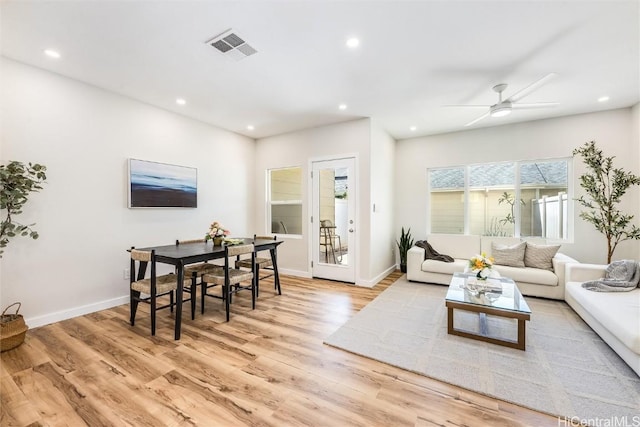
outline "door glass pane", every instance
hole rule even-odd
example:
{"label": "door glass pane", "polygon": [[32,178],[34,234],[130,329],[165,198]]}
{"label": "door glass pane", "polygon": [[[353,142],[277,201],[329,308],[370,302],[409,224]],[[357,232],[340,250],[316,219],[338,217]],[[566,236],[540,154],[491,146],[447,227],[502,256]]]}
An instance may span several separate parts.
{"label": "door glass pane", "polygon": [[526,207],[522,207],[521,214],[522,221],[521,230],[521,236],[533,236],[556,239],[568,239],[567,195],[568,185],[568,165],[566,160],[559,161],[541,161],[523,162],[520,167],[520,181],[522,199],[526,201]]}
{"label": "door glass pane", "polygon": [[319,171],[319,249],[319,259],[321,263],[345,265],[349,265],[348,231],[349,227],[348,210],[348,168],[326,168]]}
{"label": "door glass pane", "polygon": [[447,168],[445,169],[437,169],[431,170],[429,174],[431,194],[430,195],[430,227],[431,233],[464,234],[464,168]]}

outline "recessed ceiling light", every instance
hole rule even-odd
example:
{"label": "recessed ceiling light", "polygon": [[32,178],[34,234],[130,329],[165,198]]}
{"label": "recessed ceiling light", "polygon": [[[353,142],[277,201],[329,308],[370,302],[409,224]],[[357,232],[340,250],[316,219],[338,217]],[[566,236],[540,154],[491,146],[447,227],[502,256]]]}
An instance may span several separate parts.
{"label": "recessed ceiling light", "polygon": [[609,96],[602,96],[596,101],[601,102],[606,102],[610,99]]}
{"label": "recessed ceiling light", "polygon": [[410,129],[410,131],[414,131],[418,129],[417,128],[416,126],[412,126],[408,129]]}
{"label": "recessed ceiling light", "polygon": [[345,104],[341,104],[337,107],[341,110],[345,110],[347,109],[347,105]]}
{"label": "recessed ceiling light", "polygon": [[346,42],[346,46],[350,48],[354,48],[358,47],[360,42],[358,38],[352,37],[354,38],[349,38]]}
{"label": "recessed ceiling light", "polygon": [[176,101],[177,104],[180,105],[184,105],[186,104],[186,100],[182,98],[177,98]]}
{"label": "recessed ceiling light", "polygon": [[247,128],[247,130],[251,131],[254,130],[254,126],[252,125],[248,125]]}
{"label": "recessed ceiling light", "polygon": [[45,55],[55,59],[59,59],[61,57],[60,53],[54,50],[50,49],[45,49],[47,50],[44,50]]}

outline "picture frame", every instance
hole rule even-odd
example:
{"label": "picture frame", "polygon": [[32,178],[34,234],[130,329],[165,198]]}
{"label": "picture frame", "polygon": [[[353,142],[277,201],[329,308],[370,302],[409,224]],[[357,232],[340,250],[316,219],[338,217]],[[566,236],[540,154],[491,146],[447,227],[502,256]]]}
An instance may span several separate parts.
{"label": "picture frame", "polygon": [[128,208],[197,208],[197,168],[129,158],[128,163]]}

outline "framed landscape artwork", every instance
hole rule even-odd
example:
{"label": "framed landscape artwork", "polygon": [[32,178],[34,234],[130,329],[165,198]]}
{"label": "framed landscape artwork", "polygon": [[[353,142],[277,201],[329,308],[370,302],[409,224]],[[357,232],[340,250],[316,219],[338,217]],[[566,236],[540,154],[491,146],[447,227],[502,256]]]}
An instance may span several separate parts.
{"label": "framed landscape artwork", "polygon": [[134,159],[129,159],[128,208],[170,207],[197,208],[197,169],[195,168]]}

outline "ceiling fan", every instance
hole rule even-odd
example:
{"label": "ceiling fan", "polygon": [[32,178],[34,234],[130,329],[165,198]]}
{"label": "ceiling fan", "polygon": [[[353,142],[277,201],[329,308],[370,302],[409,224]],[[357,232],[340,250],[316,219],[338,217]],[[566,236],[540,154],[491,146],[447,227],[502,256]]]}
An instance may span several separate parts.
{"label": "ceiling fan", "polygon": [[502,83],[496,85],[492,88],[498,95],[498,103],[491,105],[446,105],[449,107],[477,107],[488,108],[488,110],[481,116],[464,125],[465,127],[470,126],[484,119],[489,116],[496,117],[502,117],[510,114],[513,109],[529,109],[551,107],[557,106],[558,102],[519,103],[521,99],[538,89],[557,75],[554,73],[550,73],[509,97],[503,100],[502,97],[502,92],[507,88],[507,84]]}

